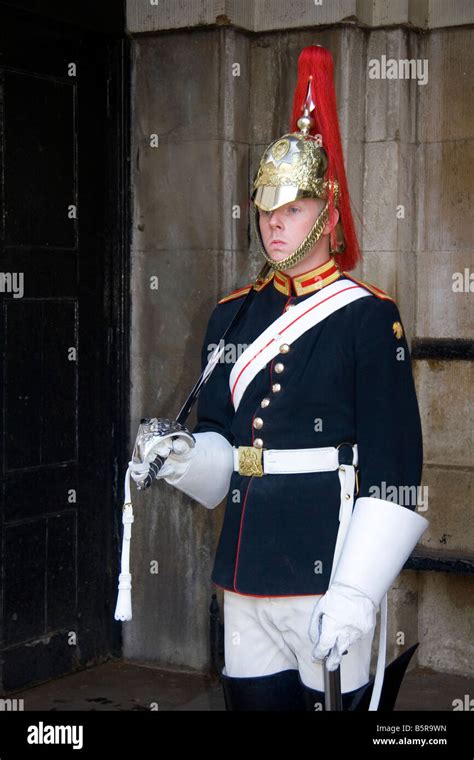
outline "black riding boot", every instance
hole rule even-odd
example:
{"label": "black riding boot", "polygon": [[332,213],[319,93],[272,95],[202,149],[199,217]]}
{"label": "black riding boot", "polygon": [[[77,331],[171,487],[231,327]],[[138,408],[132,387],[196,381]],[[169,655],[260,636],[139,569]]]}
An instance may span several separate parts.
{"label": "black riding boot", "polygon": [[231,677],[221,672],[221,678],[227,711],[306,711],[305,699],[298,672],[295,668],[268,675],[252,677]]}

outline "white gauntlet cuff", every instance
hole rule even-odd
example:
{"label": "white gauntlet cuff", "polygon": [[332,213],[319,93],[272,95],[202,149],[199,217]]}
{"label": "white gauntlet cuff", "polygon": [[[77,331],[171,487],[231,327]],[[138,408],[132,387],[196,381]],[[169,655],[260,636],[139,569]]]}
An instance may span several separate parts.
{"label": "white gauntlet cuff", "polygon": [[[189,453],[190,455],[187,460],[181,463],[178,472],[165,478],[166,482],[185,493],[208,509],[212,509],[219,505],[227,494],[230,486],[230,480],[233,470],[233,447],[225,437],[214,431],[199,433],[193,433],[196,443]],[[174,466],[177,462],[170,454]]]}
{"label": "white gauntlet cuff", "polygon": [[332,583],[345,585],[359,590],[369,597],[377,607],[400,572],[428,525],[428,521],[418,513],[400,505],[373,497],[362,497],[357,499]]}

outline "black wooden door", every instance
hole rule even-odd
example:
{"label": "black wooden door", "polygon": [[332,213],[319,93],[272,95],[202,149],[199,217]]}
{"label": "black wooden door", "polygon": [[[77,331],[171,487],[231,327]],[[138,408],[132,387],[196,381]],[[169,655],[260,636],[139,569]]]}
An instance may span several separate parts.
{"label": "black wooden door", "polygon": [[1,380],[0,541],[0,690],[4,693],[98,662],[119,651],[120,626],[113,619],[115,600],[122,472],[124,463],[126,376],[126,243],[127,216],[126,169],[126,101],[123,95],[127,62],[127,41],[70,23],[0,3],[0,376]]}

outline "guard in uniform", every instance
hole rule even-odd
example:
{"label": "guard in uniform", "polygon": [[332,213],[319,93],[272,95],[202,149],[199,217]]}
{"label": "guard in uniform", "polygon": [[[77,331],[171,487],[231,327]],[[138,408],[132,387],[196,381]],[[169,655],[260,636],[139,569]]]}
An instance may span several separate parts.
{"label": "guard in uniform", "polygon": [[[422,463],[421,427],[408,347],[399,311],[394,300],[380,289],[348,274],[361,258],[351,213],[336,110],[331,55],[321,46],[309,46],[300,55],[291,131],[271,143],[262,155],[252,194],[257,241],[270,269],[263,278],[220,299],[211,315],[202,348],[202,368],[244,299],[252,291],[249,303],[225,340],[227,347],[199,397],[194,448],[170,449],[168,461],[158,476],[211,509],[228,497],[211,580],[224,591],[225,666],[222,677],[227,709],[311,710],[323,690],[323,668],[341,668],[341,685],[346,708],[353,694],[368,681],[371,649],[378,607],[425,528],[427,522],[415,512],[416,498],[402,499],[403,494],[413,495],[420,483]],[[259,218],[301,198],[317,198],[324,206],[304,241],[285,258],[277,262],[263,244]],[[324,263],[294,275],[294,267],[313,251],[324,232],[328,237],[328,255]]]}

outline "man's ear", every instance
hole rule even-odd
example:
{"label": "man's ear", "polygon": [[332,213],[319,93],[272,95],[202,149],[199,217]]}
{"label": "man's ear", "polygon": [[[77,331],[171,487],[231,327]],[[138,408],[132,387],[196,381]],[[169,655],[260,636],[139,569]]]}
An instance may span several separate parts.
{"label": "man's ear", "polygon": [[334,207],[330,216],[330,218],[323,231],[322,235],[329,235],[332,230],[336,225],[339,219],[340,215],[338,209]]}

